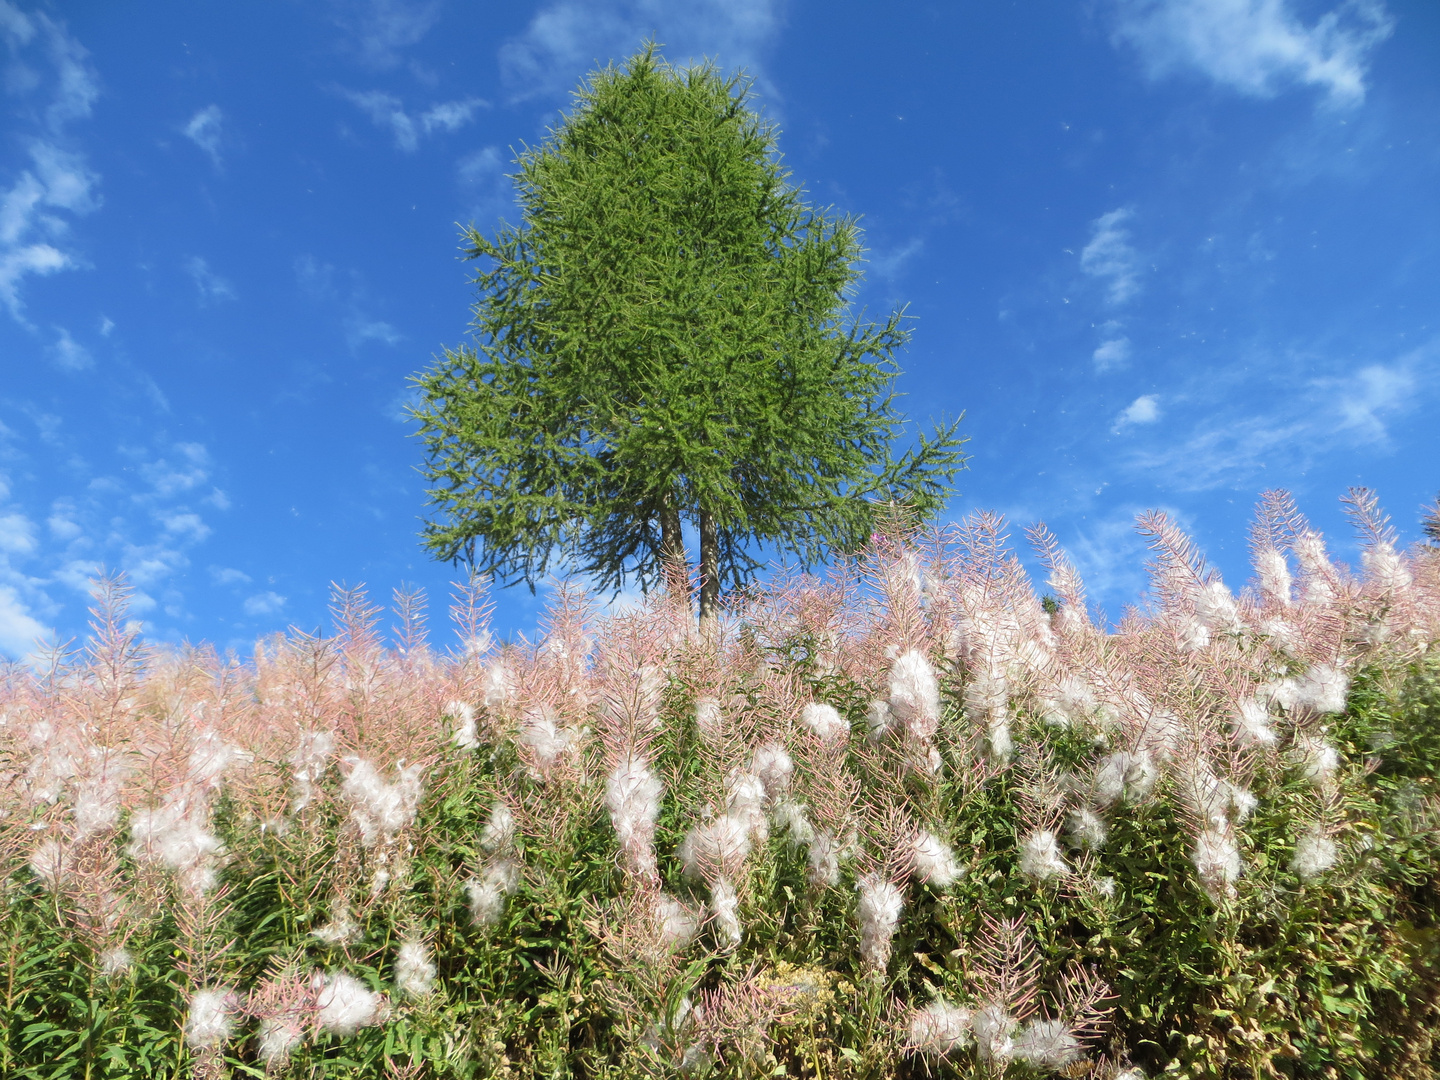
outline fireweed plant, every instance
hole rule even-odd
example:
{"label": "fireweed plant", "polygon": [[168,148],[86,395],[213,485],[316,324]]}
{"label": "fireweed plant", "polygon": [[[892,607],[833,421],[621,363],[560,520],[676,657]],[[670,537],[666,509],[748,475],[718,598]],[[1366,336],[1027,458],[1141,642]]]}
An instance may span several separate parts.
{"label": "fireweed plant", "polygon": [[634,609],[604,616],[581,590],[560,586],[536,641],[495,642],[479,580],[457,591],[457,647],[430,647],[420,597],[400,595],[392,641],[360,591],[337,592],[335,635],[270,637],[246,663],[202,647],[152,648],[126,621],[123,584],[101,583],[89,644],[6,672],[0,691],[0,950],[0,1075],[7,1077],[753,1076],[1434,1077],[1440,1001],[1436,913],[1440,742],[1440,552],[1400,550],[1369,492],[1354,491],[1348,505],[1362,536],[1363,568],[1340,567],[1283,492],[1265,497],[1252,535],[1255,581],[1232,592],[1164,514],[1139,519],[1153,553],[1151,602],[1108,629],[1095,621],[1075,570],[1043,525],[1027,534],[1049,576],[1039,597],[992,514],[932,533],[884,537],[822,579],[791,576],[750,593],[698,630],[683,580]]}

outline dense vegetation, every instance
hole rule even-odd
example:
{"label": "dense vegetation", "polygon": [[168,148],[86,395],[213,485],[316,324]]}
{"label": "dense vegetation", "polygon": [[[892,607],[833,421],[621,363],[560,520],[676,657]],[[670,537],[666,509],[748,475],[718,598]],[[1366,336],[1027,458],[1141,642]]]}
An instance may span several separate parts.
{"label": "dense vegetation", "polygon": [[0,696],[0,949],[0,1076],[13,1077],[746,1076],[1434,1077],[1437,1064],[1440,705],[1440,554],[1397,550],[1370,497],[1359,492],[1351,504],[1365,544],[1363,573],[1345,571],[1282,495],[1266,498],[1254,536],[1256,581],[1233,595],[1163,515],[1141,519],[1154,551],[1151,604],[1110,628],[1095,623],[1073,569],[1042,527],[1030,533],[1050,577],[1040,598],[989,515],[935,534],[881,540],[824,579],[788,578],[756,591],[700,631],[679,581],[638,609],[604,615],[579,591],[562,587],[535,642],[493,642],[478,582],[457,593],[455,649],[428,646],[419,598],[399,596],[392,643],[360,593],[337,596],[335,636],[267,639],[250,660],[147,647],[127,625],[121,585],[103,587],[86,649],[6,672]]}

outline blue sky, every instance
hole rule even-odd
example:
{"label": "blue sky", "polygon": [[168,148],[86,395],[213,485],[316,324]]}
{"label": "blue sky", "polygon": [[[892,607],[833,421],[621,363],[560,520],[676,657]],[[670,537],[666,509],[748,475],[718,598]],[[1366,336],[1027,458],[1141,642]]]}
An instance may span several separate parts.
{"label": "blue sky", "polygon": [[[0,142],[0,654],[23,656],[38,636],[83,633],[88,579],[102,566],[127,572],[147,634],[244,649],[264,632],[324,625],[330,582],[366,583],[378,599],[403,582],[423,586],[440,609],[453,568],[428,561],[418,545],[421,450],[405,417],[407,378],[468,332],[468,270],[457,258],[457,221],[488,228],[510,212],[510,149],[540,141],[586,70],[627,56],[651,33],[675,62],[705,56],[752,73],[794,177],[816,201],[863,217],[870,254],[861,302],[876,311],[909,303],[915,338],[902,358],[902,408],[920,422],[965,411],[973,458],[950,514],[981,506],[1054,527],[1112,616],[1144,588],[1133,515],[1152,506],[1175,512],[1234,584],[1244,579],[1245,531],[1258,492],[1283,485],[1347,553],[1338,499],[1351,484],[1374,486],[1409,540],[1440,478],[1440,114],[1440,6],[1429,0],[1045,0],[889,5],[803,0],[476,3],[369,0],[222,5],[0,2],[3,132]],[[519,587],[498,594],[497,625],[509,633],[533,627],[541,602]]]}

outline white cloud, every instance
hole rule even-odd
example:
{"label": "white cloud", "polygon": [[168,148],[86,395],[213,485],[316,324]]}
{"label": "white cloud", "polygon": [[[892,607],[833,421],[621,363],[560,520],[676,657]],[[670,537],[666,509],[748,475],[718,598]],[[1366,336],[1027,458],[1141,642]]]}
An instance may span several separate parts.
{"label": "white cloud", "polygon": [[1370,52],[1393,32],[1394,23],[1380,0],[1347,0],[1306,26],[1286,0],[1119,0],[1115,39],[1135,48],[1153,78],[1188,69],[1196,72],[1251,97],[1271,97],[1288,84],[1315,86],[1326,91],[1332,104],[1357,105],[1365,95],[1364,79]]}
{"label": "white cloud", "polygon": [[210,269],[206,260],[198,256],[193,256],[184,261],[184,268],[194,281],[203,306],[213,301],[236,300],[236,294],[231,284]]}
{"label": "white cloud", "polygon": [[[647,35],[664,44],[666,57],[679,64],[710,57],[728,71],[741,66],[753,75],[763,76],[761,63],[783,24],[784,0],[555,0],[537,12],[523,34],[505,43],[499,52],[503,76],[520,97],[569,92],[597,63],[620,62],[633,54]],[[766,97],[773,100],[778,96],[769,87]]]}
{"label": "white cloud", "polygon": [[203,540],[210,535],[211,530],[197,513],[186,510],[161,511],[157,516],[167,534],[196,542]]}
{"label": "white cloud", "polygon": [[191,490],[205,483],[209,475],[209,456],[204,446],[196,443],[177,443],[172,448],[176,460],[173,464],[169,458],[163,457],[140,466],[140,474],[150,485],[154,494],[163,497],[168,497]]}
{"label": "white cloud", "polygon": [[247,584],[251,581],[251,577],[238,569],[213,566],[210,569],[211,580],[218,585]]}
{"label": "white cloud", "polygon": [[93,365],[93,358],[86,348],[74,340],[67,329],[59,328],[57,340],[50,346],[49,351],[57,366],[67,371],[76,371],[88,369]]}
{"label": "white cloud", "polygon": [[67,34],[63,26],[42,13],[27,14],[3,2],[0,28],[10,47],[12,62],[7,82],[22,126],[12,130],[12,144],[24,147],[28,160],[8,190],[0,191],[0,297],[14,319],[27,327],[19,292],[28,277],[46,276],[81,264],[61,246],[71,223],[57,211],[76,216],[91,212],[99,205],[93,190],[97,180],[80,155],[67,148],[66,124],[88,116],[98,91],[93,73],[86,63],[87,52]]}
{"label": "white cloud", "polygon": [[1152,394],[1139,397],[1120,413],[1116,425],[1117,429],[1127,425],[1152,423],[1159,419],[1161,412],[1158,404],[1159,400],[1158,396]]}
{"label": "white cloud", "polygon": [[337,272],[333,265],[320,263],[311,256],[306,255],[296,258],[294,265],[298,283],[316,301],[339,306],[343,312],[340,322],[348,347],[353,351],[371,340],[393,345],[403,340],[403,335],[390,323],[373,317],[366,309],[369,305],[366,291],[358,274],[352,272],[347,275],[350,281],[349,289],[343,289],[336,284]]}
{"label": "white cloud", "polygon": [[223,113],[217,105],[212,104],[198,111],[182,129],[183,134],[209,156],[215,168],[219,169],[221,165],[220,147],[222,135]]}
{"label": "white cloud", "polygon": [[358,91],[340,90],[344,96],[369,115],[373,123],[392,132],[397,147],[407,153],[417,150],[421,134],[428,135],[440,130],[455,131],[470,121],[476,110],[486,104],[482,99],[474,98],[437,103],[415,118],[407,112],[401,99],[383,91]]}
{"label": "white cloud", "polygon": [[1205,490],[1243,482],[1263,471],[1281,469],[1294,473],[1325,454],[1391,450],[1390,424],[1433,399],[1440,390],[1440,342],[1433,342],[1387,364],[1372,364],[1346,374],[1304,379],[1260,395],[1236,395],[1232,401],[1264,400],[1277,403],[1265,411],[1247,411],[1242,407],[1223,407],[1211,413],[1185,433],[1168,424],[1156,429],[1159,442],[1137,453],[1130,463],[1138,472],[1160,477],[1175,490]]}
{"label": "white cloud", "polygon": [[869,265],[879,277],[892,281],[910,260],[924,249],[924,239],[916,236],[899,248],[881,253],[871,252],[868,259]]}
{"label": "white cloud", "polygon": [[363,0],[359,3],[348,2],[334,5],[341,11],[336,20],[347,33],[350,45],[365,65],[382,70],[396,66],[401,60],[402,52],[421,41],[438,19],[441,6],[440,0],[428,0],[418,3],[408,3],[403,0]]}
{"label": "white cloud", "polygon": [[1138,256],[1130,242],[1130,232],[1124,225],[1134,214],[1127,208],[1120,208],[1100,216],[1093,224],[1091,240],[1081,252],[1080,265],[1083,272],[1107,284],[1107,300],[1115,305],[1123,304],[1139,291]]}
{"label": "white cloud", "polygon": [[288,599],[272,591],[267,591],[247,598],[242,605],[245,614],[254,617],[276,614],[282,610]]}
{"label": "white cloud", "polygon": [[344,320],[346,342],[352,350],[369,341],[379,341],[390,345],[397,344],[403,338],[390,323],[379,320],[372,320],[357,316]]}
{"label": "white cloud", "polygon": [[35,531],[33,523],[23,513],[11,512],[0,516],[0,554],[11,555],[29,555],[34,553],[36,549]]}
{"label": "white cloud", "polygon": [[50,636],[50,630],[32,616],[14,588],[7,585],[0,585],[0,652],[14,658],[20,658],[30,653],[37,642]]}
{"label": "white cloud", "polygon": [[1103,372],[1125,366],[1129,360],[1131,352],[1131,343],[1129,337],[1121,337],[1105,339],[1093,352],[1093,360],[1098,371]]}

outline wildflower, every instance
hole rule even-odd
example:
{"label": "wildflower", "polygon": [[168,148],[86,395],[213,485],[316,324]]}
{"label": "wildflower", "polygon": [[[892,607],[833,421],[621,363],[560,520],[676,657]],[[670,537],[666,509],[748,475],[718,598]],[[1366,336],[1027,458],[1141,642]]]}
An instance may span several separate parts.
{"label": "wildflower", "polygon": [[1072,871],[1061,855],[1055,832],[1048,830],[1037,830],[1028,834],[1020,844],[1020,872],[1035,881],[1043,883],[1057,877],[1068,875]]}
{"label": "wildflower", "polygon": [[503,801],[497,800],[492,809],[480,838],[480,845],[483,850],[492,854],[508,849],[513,845],[515,830],[515,821],[509,806]]}
{"label": "wildflower", "polygon": [[794,770],[793,760],[780,742],[770,741],[757,747],[752,758],[751,772],[760,780],[763,787],[766,805],[775,806],[789,790]]}
{"label": "wildflower", "polygon": [[947,888],[965,874],[965,868],[958,863],[951,848],[931,832],[921,830],[912,841],[912,863],[915,871],[920,880],[941,889]]}
{"label": "wildflower", "polygon": [[1297,839],[1295,850],[1289,869],[1304,881],[1310,881],[1329,870],[1337,860],[1337,847],[1318,825],[1310,825]]}
{"label": "wildflower", "polygon": [[1388,592],[1406,588],[1412,584],[1413,579],[1403,560],[1395,551],[1391,543],[1382,543],[1362,553],[1362,562],[1367,576],[1381,591]]}
{"label": "wildflower", "polygon": [[1233,596],[1223,582],[1216,580],[1208,583],[1199,589],[1195,597],[1196,618],[1212,632],[1234,634],[1242,631],[1245,627],[1239,616],[1239,611]]}
{"label": "wildflower", "polygon": [[1321,736],[1303,732],[1296,735],[1292,750],[1292,754],[1301,768],[1303,775],[1314,785],[1323,787],[1329,784],[1339,766],[1339,756],[1337,750]]}
{"label": "wildflower", "polygon": [[269,1068],[285,1061],[296,1047],[303,1041],[303,1029],[298,1018],[292,1017],[271,1017],[261,1020],[257,1045],[257,1055],[263,1064]]}
{"label": "wildflower", "polygon": [[1265,703],[1256,697],[1248,697],[1241,700],[1231,718],[1232,727],[1240,741],[1247,745],[1266,746],[1275,744],[1277,738],[1276,733],[1270,725],[1269,711]]}
{"label": "wildflower", "polygon": [[736,770],[727,775],[725,785],[727,804],[727,815],[743,823],[756,842],[763,843],[768,837],[768,818],[765,812],[766,790],[762,781],[753,773]]}
{"label": "wildflower", "polygon": [[840,876],[840,862],[848,854],[847,845],[840,843],[832,833],[823,829],[816,829],[808,851],[808,877],[812,885],[818,887],[839,885]]}
{"label": "wildflower", "polygon": [[858,912],[861,934],[860,952],[863,961],[873,972],[884,972],[891,953],[891,943],[904,902],[902,893],[896,885],[875,873],[868,873],[857,882],[859,895]]}
{"label": "wildflower", "polygon": [[671,949],[679,950],[685,948],[694,938],[699,928],[699,920],[694,910],[683,902],[663,892],[659,896],[656,905],[655,916],[661,942]]}
{"label": "wildflower", "polygon": [[455,700],[447,705],[445,711],[456,723],[452,738],[454,745],[463,750],[474,750],[480,745],[477,727],[475,708],[466,702]]}
{"label": "wildflower", "polygon": [[976,1041],[977,1056],[982,1063],[1002,1067],[1015,1056],[1015,1044],[1012,1035],[1018,1023],[1002,1005],[992,1003],[974,1012],[971,1022]]}
{"label": "wildflower", "polygon": [[717,879],[711,886],[710,910],[716,925],[716,932],[722,949],[727,950],[738,947],[742,939],[742,929],[738,916],[738,898],[734,886],[723,877]]}
{"label": "wildflower", "polygon": [[872,740],[877,741],[885,737],[888,733],[894,718],[892,710],[888,702],[881,700],[873,700],[867,708],[866,719]]}
{"label": "wildflower", "polygon": [[1295,679],[1286,677],[1266,683],[1257,690],[1256,697],[1271,704],[1277,705],[1288,711],[1294,708],[1299,703],[1299,686]]}
{"label": "wildflower", "polygon": [[1262,593],[1273,602],[1282,606],[1290,606],[1291,600],[1292,580],[1287,560],[1282,552],[1271,546],[1266,546],[1256,552],[1254,560],[1258,574]]}
{"label": "wildflower", "polygon": [[506,897],[519,886],[519,865],[509,860],[501,860],[488,865],[480,877],[471,880],[467,884],[471,913],[476,923],[482,926],[492,926],[498,923],[503,913]]}
{"label": "wildflower", "polygon": [[771,809],[771,821],[777,829],[785,834],[787,842],[792,849],[811,845],[815,838],[815,831],[808,818],[805,805],[789,800],[782,800]]}
{"label": "wildflower", "polygon": [[32,855],[29,864],[32,871],[47,887],[54,889],[61,879],[65,866],[67,850],[59,840],[51,838],[41,842]]}
{"label": "wildflower", "polygon": [[652,877],[657,870],[653,846],[655,823],[658,816],[662,786],[643,759],[628,755],[617,764],[606,781],[605,801],[622,850],[632,871],[641,876]]}
{"label": "wildflower", "polygon": [[558,723],[555,713],[547,707],[529,709],[522,721],[518,742],[531,753],[534,763],[531,773],[538,779],[543,779],[558,762],[561,757],[574,749],[577,739],[576,734]]}
{"label": "wildflower", "polygon": [[1068,674],[1056,684],[1051,693],[1043,695],[1040,700],[1042,716],[1046,723],[1062,728],[1084,721],[1098,711],[1100,707],[1093,691],[1081,678]]}
{"label": "wildflower", "polygon": [[398,989],[408,997],[417,998],[425,996],[432,988],[436,974],[436,967],[430,958],[428,949],[423,943],[407,939],[399,946],[395,964],[395,983]]}
{"label": "wildflower", "polygon": [[939,691],[933,668],[924,654],[916,649],[911,649],[899,656],[892,668],[889,683],[889,705],[895,717],[916,739],[927,740],[934,736],[939,720]]}
{"label": "wildflower", "polygon": [[1294,625],[1285,619],[1273,618],[1264,620],[1260,624],[1259,629],[1269,640],[1270,645],[1279,652],[1287,656],[1294,655],[1301,640]]}
{"label": "wildflower", "polygon": [[348,905],[341,899],[334,903],[332,921],[311,932],[312,936],[329,945],[346,945],[358,942],[363,937],[363,930],[353,917]]}
{"label": "wildflower", "polygon": [[100,970],[103,976],[110,978],[114,978],[129,972],[133,966],[133,957],[128,950],[120,946],[104,949],[98,957]]}
{"label": "wildflower", "polygon": [[710,879],[717,876],[730,877],[736,875],[751,849],[751,830],[749,821],[726,814],[706,823],[693,826],[682,842],[679,852],[686,876],[694,879],[699,878]]}
{"label": "wildflower", "polygon": [[512,674],[503,662],[497,661],[486,670],[483,686],[483,703],[487,709],[493,712],[500,710],[513,698],[516,690]]}
{"label": "wildflower", "polygon": [[1329,664],[1315,664],[1304,673],[1296,683],[1296,701],[1322,714],[1344,712],[1349,681],[1344,672]]}
{"label": "wildflower", "polygon": [[945,1056],[968,1045],[972,1037],[971,1023],[972,1015],[970,1010],[950,1005],[943,998],[936,998],[925,1007],[911,1011],[905,1045],[911,1051],[933,1056]]}
{"label": "wildflower", "polygon": [[414,821],[422,789],[421,766],[417,764],[396,768],[394,782],[386,783],[370,762],[356,755],[345,759],[352,769],[340,788],[340,794],[350,805],[350,820],[359,832],[362,845],[369,848],[379,842],[389,843],[396,834]]}
{"label": "wildflower", "polygon": [[192,892],[206,892],[216,884],[214,861],[224,850],[221,841],[206,829],[207,812],[203,803],[190,801],[185,795],[172,797],[159,807],[135,811],[130,820],[131,842],[126,851],[134,858],[155,858],[176,872],[183,887]]}
{"label": "wildflower", "polygon": [[313,801],[314,786],[324,774],[335,746],[333,737],[329,733],[321,731],[306,731],[301,734],[298,745],[288,758],[293,770],[293,792],[292,813],[299,813]]}
{"label": "wildflower", "polygon": [[77,779],[74,792],[72,840],[78,842],[114,826],[119,816],[121,788],[127,771],[118,758],[101,750],[93,749],[87,754],[88,767]]}
{"label": "wildflower", "polygon": [[810,702],[801,711],[801,723],[819,737],[822,741],[831,742],[843,741],[849,735],[849,726],[834,707],[827,704]]}
{"label": "wildflower", "polygon": [[1132,803],[1141,801],[1150,795],[1160,774],[1149,752],[1142,749],[1132,752],[1122,751],[1111,754],[1101,760],[1097,767],[1092,780],[1092,790],[1097,801],[1105,807],[1121,801]]}
{"label": "wildflower", "polygon": [[1069,812],[1068,817],[1069,828],[1068,835],[1073,846],[1093,851],[1101,849],[1104,845],[1108,836],[1108,825],[1098,813],[1089,807],[1080,807]]}
{"label": "wildflower", "polygon": [[1217,902],[1226,898],[1233,898],[1236,894],[1234,883],[1241,871],[1241,863],[1238,845],[1230,828],[1207,828],[1201,830],[1195,842],[1192,859],[1203,888],[1210,897]]}
{"label": "wildflower", "polygon": [[316,1021],[322,1029],[343,1036],[352,1035],[361,1028],[377,1023],[382,1010],[383,1001],[382,996],[370,990],[356,978],[342,972],[333,972],[320,978],[319,992],[316,1001],[317,1012]]}
{"label": "wildflower", "polygon": [[1031,1020],[1013,1041],[1013,1056],[1039,1070],[1050,1071],[1060,1071],[1081,1057],[1080,1043],[1059,1020]]}
{"label": "wildflower", "polygon": [[707,697],[696,700],[695,715],[697,728],[702,735],[708,738],[718,735],[723,729],[725,722],[725,718],[719,702],[714,697]]}
{"label": "wildflower", "polygon": [[220,735],[212,730],[205,730],[195,735],[187,764],[187,781],[195,787],[213,791],[218,788],[224,773],[233,765],[251,760],[252,755],[240,748],[225,742]]}
{"label": "wildflower", "polygon": [[1175,628],[1176,646],[1182,652],[1197,652],[1206,648],[1211,642],[1211,628],[1197,616],[1187,616],[1178,617]]}
{"label": "wildflower", "polygon": [[185,1029],[186,1042],[194,1050],[206,1050],[216,1048],[230,1039],[232,1028],[231,1014],[233,1006],[233,996],[231,992],[220,988],[211,987],[196,991],[190,997]]}

